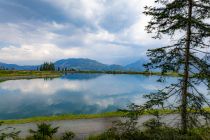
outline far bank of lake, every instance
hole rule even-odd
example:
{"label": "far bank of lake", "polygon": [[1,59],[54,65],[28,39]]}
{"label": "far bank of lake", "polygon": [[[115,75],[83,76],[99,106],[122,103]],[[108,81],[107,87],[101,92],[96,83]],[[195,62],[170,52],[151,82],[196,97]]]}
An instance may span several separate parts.
{"label": "far bank of lake", "polygon": [[0,70],[0,82],[3,81],[9,80],[24,79],[28,79],[45,78],[53,78],[60,77],[65,74],[72,73],[76,73],[93,74],[136,74],[149,76],[153,75],[164,76],[179,77],[183,75],[178,73],[173,72],[167,73],[162,74],[161,72],[151,72],[145,71],[141,72],[129,71],[44,71],[26,70]]}

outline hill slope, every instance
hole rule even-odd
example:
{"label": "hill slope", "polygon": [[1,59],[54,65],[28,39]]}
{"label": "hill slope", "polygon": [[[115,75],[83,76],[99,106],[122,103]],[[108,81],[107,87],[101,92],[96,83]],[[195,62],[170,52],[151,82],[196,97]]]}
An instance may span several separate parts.
{"label": "hill slope", "polygon": [[64,59],[57,61],[54,63],[56,67],[65,68],[73,68],[79,70],[103,70],[108,66],[106,65],[101,63],[94,60],[81,58],[71,58],[67,59]]}

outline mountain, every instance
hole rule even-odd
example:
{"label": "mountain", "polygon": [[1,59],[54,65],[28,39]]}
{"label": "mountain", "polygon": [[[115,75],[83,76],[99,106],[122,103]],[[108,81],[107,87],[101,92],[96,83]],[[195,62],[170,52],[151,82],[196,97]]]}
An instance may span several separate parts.
{"label": "mountain", "polygon": [[147,61],[143,59],[142,59],[140,60],[139,60],[133,63],[129,64],[124,67],[126,69],[124,70],[131,71],[144,71],[145,69],[143,65],[143,64],[147,63]]}
{"label": "mountain", "polygon": [[36,70],[38,66],[20,66],[15,64],[11,64],[1,63],[0,61],[0,69],[5,69],[3,68],[8,69],[22,70]]}
{"label": "mountain", "polygon": [[126,69],[123,66],[114,64],[112,65],[107,65],[94,60],[81,58],[71,58],[67,59],[63,59],[55,62],[56,69],[57,67],[64,68],[71,68],[79,70],[87,70],[104,71],[123,71]]}
{"label": "mountain", "polygon": [[64,59],[57,61],[53,64],[55,64],[55,67],[66,68],[73,68],[79,70],[105,70],[107,66],[107,65],[101,63],[94,60],[81,58],[70,58],[68,59]]}
{"label": "mountain", "polygon": [[[107,65],[99,62],[95,60],[84,58],[68,58],[70,59],[65,59],[59,60],[55,62],[54,63],[56,68],[68,68],[68,69],[72,68],[78,70],[86,70],[103,71],[144,71],[143,64],[147,62],[144,60],[139,60],[133,63],[129,64],[125,66],[117,65],[115,64],[111,65]],[[20,70],[35,70],[41,65],[27,66],[22,66],[14,64],[12,64],[0,63],[0,69],[2,68]]]}

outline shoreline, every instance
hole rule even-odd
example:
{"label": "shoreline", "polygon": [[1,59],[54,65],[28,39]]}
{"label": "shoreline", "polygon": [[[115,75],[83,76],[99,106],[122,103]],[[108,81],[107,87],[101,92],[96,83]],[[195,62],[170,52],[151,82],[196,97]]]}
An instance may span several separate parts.
{"label": "shoreline", "polygon": [[183,75],[181,74],[172,72],[163,74],[161,72],[157,72],[133,71],[65,71],[67,72],[61,71],[45,71],[27,70],[0,70],[0,80],[7,79],[13,79],[11,78],[17,79],[26,78],[30,79],[35,78],[45,78],[49,77],[50,78],[59,77],[66,73],[68,74],[69,73],[73,74],[75,73],[98,74],[124,74],[143,75],[150,76],[154,75],[163,76],[168,76],[179,77]]}
{"label": "shoreline", "polygon": [[[116,111],[114,112],[107,112],[95,114],[65,114],[59,115],[43,116],[39,116],[26,118],[18,119],[10,119],[0,120],[0,124],[2,122],[3,125],[16,124],[36,123],[43,122],[51,122],[56,121],[73,120],[90,119],[105,118],[122,117],[126,116],[128,114],[125,112],[120,111]],[[164,109],[160,109],[156,110],[149,110],[145,111],[142,115],[139,116],[150,115],[155,111],[158,111],[160,115],[168,115],[179,114],[179,111],[177,110],[171,110],[167,109],[163,110]],[[208,112],[210,112],[210,108],[206,107],[207,108],[203,108]]]}
{"label": "shoreline", "polygon": [[[16,119],[0,120],[0,122],[3,122],[3,124],[23,124],[27,123],[42,122],[60,121],[63,120],[72,120],[89,119],[104,118],[121,117],[126,116],[127,113],[125,112],[120,111],[116,111],[114,112],[109,112],[94,114],[65,114],[61,115],[43,116],[39,116],[26,118],[20,119]],[[177,111],[169,110],[164,110],[160,109],[159,112],[159,113],[163,115],[164,114],[172,114],[177,113]],[[150,111],[146,111],[141,115],[150,115],[152,111],[156,111],[157,110],[152,110]]]}
{"label": "shoreline", "polygon": [[[86,74],[109,74],[118,75],[123,74],[132,75],[136,75],[153,76],[161,76],[178,77],[182,77],[182,74],[174,73],[167,73],[163,75],[159,72],[128,72],[110,71],[77,71],[73,72],[69,71],[65,72],[53,71],[19,71],[8,71],[13,73],[17,72],[17,74],[16,74],[12,75],[8,74],[3,74],[1,73],[2,71],[0,70],[0,82],[3,82],[9,80],[17,80],[26,79],[30,80],[31,79],[48,78],[58,78],[62,76],[66,73],[67,74],[79,74],[77,73]],[[27,74],[18,74],[19,73],[21,73],[24,72]]]}
{"label": "shoreline", "polygon": [[63,75],[61,72],[51,71],[35,71],[19,70],[0,70],[0,82],[6,81],[9,80],[27,79],[46,78],[57,78]]}
{"label": "shoreline", "polygon": [[121,117],[122,117],[127,114],[123,112],[119,112],[115,111],[117,112],[110,112],[94,114],[67,114],[59,115],[45,116],[29,117],[30,118],[16,119],[0,120],[0,123],[1,121],[3,125],[10,124],[22,124],[31,123],[48,122],[58,121],[67,120],[72,120],[89,119],[104,118]]}
{"label": "shoreline", "polygon": [[32,79],[47,78],[57,78],[61,76],[59,75],[47,75],[39,76],[35,76],[31,75],[33,76],[18,76],[4,77],[0,77],[0,83],[2,81],[13,80],[28,79]]}
{"label": "shoreline", "polygon": [[152,72],[140,71],[142,72],[138,71],[134,72],[136,71],[77,71],[73,73],[81,73],[94,74],[98,74],[96,73],[103,74],[127,74],[134,75],[138,75],[153,76],[151,75],[164,76],[178,77],[182,77],[182,74],[173,72],[162,74],[161,72]]}

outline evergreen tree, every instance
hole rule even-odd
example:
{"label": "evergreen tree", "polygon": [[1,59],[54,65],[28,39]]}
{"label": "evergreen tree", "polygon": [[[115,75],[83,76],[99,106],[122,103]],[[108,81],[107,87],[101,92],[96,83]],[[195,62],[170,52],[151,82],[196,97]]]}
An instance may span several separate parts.
{"label": "evergreen tree", "polygon": [[[153,7],[145,7],[145,14],[152,17],[151,21],[150,21],[146,27],[146,30],[150,33],[154,32],[157,34],[153,37],[156,39],[161,39],[165,35],[169,35],[173,38],[176,34],[176,41],[167,46],[150,50],[149,49],[147,54],[150,58],[150,62],[144,66],[148,69],[146,70],[155,69],[159,69],[163,74],[167,72],[178,72],[183,74],[183,78],[179,78],[179,82],[171,85],[160,91],[146,96],[149,100],[145,105],[150,108],[160,105],[164,107],[171,108],[175,108],[180,110],[181,118],[181,127],[183,134],[187,133],[188,128],[194,126],[199,123],[198,120],[198,116],[203,116],[209,120],[209,115],[203,107],[207,105],[210,106],[209,101],[204,94],[197,89],[198,85],[203,84],[210,88],[210,56],[208,52],[210,46],[208,41],[210,36],[210,25],[207,21],[210,17],[210,0],[155,0],[155,3],[159,6]],[[160,80],[165,80],[162,76]],[[174,103],[172,103],[172,99],[175,99]]]}
{"label": "evergreen tree", "polygon": [[40,71],[55,71],[55,67],[54,63],[50,62],[51,63],[45,62],[43,62],[45,63],[40,66]]}

